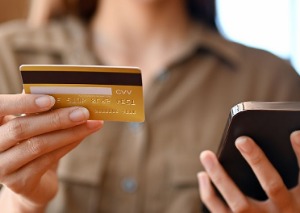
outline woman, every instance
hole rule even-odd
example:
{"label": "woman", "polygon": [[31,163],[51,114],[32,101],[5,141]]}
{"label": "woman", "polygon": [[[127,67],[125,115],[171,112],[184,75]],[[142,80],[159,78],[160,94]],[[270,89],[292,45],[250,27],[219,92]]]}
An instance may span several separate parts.
{"label": "woman", "polygon": [[[214,21],[214,1],[155,0],[141,1],[102,0],[98,1],[81,1],[64,4],[60,1],[45,0],[44,4],[34,3],[32,14],[53,14],[53,10],[46,13],[47,8],[59,8],[58,13],[54,14],[57,19],[48,22],[48,15],[38,22],[29,21],[31,28],[21,23],[9,24],[2,27],[0,51],[1,59],[1,93],[16,93],[21,91],[20,81],[16,82],[18,65],[24,63],[100,64],[111,65],[129,65],[138,66],[142,69],[146,108],[146,122],[142,124],[106,122],[99,134],[93,134],[71,152],[81,139],[101,128],[101,121],[88,121],[88,112],[82,108],[63,109],[47,112],[53,104],[53,98],[46,96],[22,95],[1,95],[3,122],[1,127],[0,180],[5,186],[1,193],[0,205],[4,212],[40,212],[46,209],[50,212],[161,212],[169,213],[200,212],[200,203],[196,173],[203,169],[197,159],[200,152],[207,149],[216,151],[224,128],[229,110],[236,103],[247,100],[272,101],[300,101],[300,89],[299,78],[289,64],[266,52],[252,49],[228,41],[221,37],[216,29]],[[251,212],[282,212],[288,208],[296,213],[299,209],[299,189],[288,191],[283,187],[276,172],[271,169],[268,162],[254,145],[250,139],[240,138],[237,142],[237,146],[249,161],[253,167],[258,166],[269,171],[275,178],[270,187],[264,180],[264,174],[257,174],[270,198],[267,202],[262,203],[251,200],[241,194],[232,184],[230,180],[224,173],[211,152],[206,151],[201,154],[202,163],[207,171],[199,174],[201,196],[206,205],[214,212],[240,211]],[[217,187],[223,192],[228,207],[214,195],[209,179],[215,182]],[[260,164],[252,162],[247,153],[242,151],[248,146],[252,146],[252,153],[258,153]],[[300,158],[297,143],[300,134],[296,132],[292,136],[295,151]],[[70,9],[81,20],[64,16]],[[10,115],[24,113],[29,115],[10,119]],[[87,10],[79,10],[90,4]],[[228,193],[228,185],[232,189],[232,193]],[[58,188],[57,176],[61,179]],[[90,9],[95,9],[91,16]],[[45,111],[36,115],[30,114]],[[218,182],[221,177],[224,182]]]}

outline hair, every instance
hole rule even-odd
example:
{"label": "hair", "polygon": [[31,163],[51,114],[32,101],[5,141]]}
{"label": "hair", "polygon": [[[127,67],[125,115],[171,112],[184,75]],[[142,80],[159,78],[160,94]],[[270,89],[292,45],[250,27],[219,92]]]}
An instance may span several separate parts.
{"label": "hair", "polygon": [[216,7],[215,0],[187,0],[187,8],[192,18],[193,18],[197,21],[204,23],[213,29],[217,31],[218,31],[217,25],[216,22]]}
{"label": "hair", "polygon": [[[215,0],[187,0],[187,9],[192,18],[199,22],[201,22],[207,25],[213,29],[217,31],[218,31],[216,23],[216,9]],[[89,21],[94,14],[98,4],[99,0],[64,0],[67,11],[77,16],[86,21]]]}

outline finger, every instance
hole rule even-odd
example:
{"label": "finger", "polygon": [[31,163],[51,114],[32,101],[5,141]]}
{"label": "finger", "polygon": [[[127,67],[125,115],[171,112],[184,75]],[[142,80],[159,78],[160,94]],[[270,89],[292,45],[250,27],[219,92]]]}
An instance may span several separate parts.
{"label": "finger", "polygon": [[2,125],[16,118],[17,117],[19,116],[13,115],[8,115],[4,117],[3,116],[2,122],[0,119],[0,124]]}
{"label": "finger", "polygon": [[249,209],[249,203],[247,199],[235,184],[225,171],[218,161],[215,155],[215,154],[210,151],[205,151],[200,154],[200,159],[206,171],[210,178],[225,200],[230,208],[233,212],[242,212],[248,209]]}
{"label": "finger", "polygon": [[[298,166],[300,169],[300,131],[296,131],[292,133],[290,137],[291,138],[292,146],[297,158]],[[300,181],[300,174],[299,176],[299,183]]]}
{"label": "finger", "polygon": [[98,130],[103,126],[103,122],[99,121],[88,121],[87,123],[67,129],[41,135],[30,139],[0,154],[0,178],[5,177],[11,173],[12,173],[39,157],[48,153],[56,150],[73,143],[84,138]]}
{"label": "finger", "polygon": [[229,212],[229,209],[227,207],[215,193],[215,192],[210,182],[209,176],[205,172],[201,172],[198,174],[199,188],[200,196],[203,202],[208,209],[212,212],[224,213]]}
{"label": "finger", "polygon": [[36,113],[49,110],[54,104],[55,100],[52,96],[44,95],[21,94],[20,94],[17,94],[13,95],[0,95],[0,117],[2,117],[8,115],[12,115],[23,114]]}
{"label": "finger", "polygon": [[[39,187],[35,187],[39,184],[40,180],[44,173],[45,173],[52,168],[55,163],[64,156],[77,146],[81,142],[77,141],[73,143],[56,150],[40,157],[31,162],[17,171],[7,176],[3,179],[3,183],[12,190],[16,193],[21,194],[31,194],[33,189],[38,188],[43,195],[45,190],[45,187],[49,188],[49,184]],[[52,178],[56,178],[53,175]],[[51,183],[51,181],[48,182]]]}
{"label": "finger", "polygon": [[247,137],[239,137],[236,141],[236,146],[239,150],[252,169],[259,181],[262,187],[270,199],[273,200],[276,205],[280,208],[285,208],[288,204],[290,200],[291,196],[283,181],[281,177],[262,151],[255,143],[251,138]]}
{"label": "finger", "polygon": [[80,107],[72,107],[70,108],[64,108],[56,110],[41,114],[29,116],[19,117],[12,120],[6,123],[0,127],[0,152],[2,152],[22,141],[35,136],[56,130],[68,128],[82,123],[86,121],[89,117],[89,113],[87,109]]}

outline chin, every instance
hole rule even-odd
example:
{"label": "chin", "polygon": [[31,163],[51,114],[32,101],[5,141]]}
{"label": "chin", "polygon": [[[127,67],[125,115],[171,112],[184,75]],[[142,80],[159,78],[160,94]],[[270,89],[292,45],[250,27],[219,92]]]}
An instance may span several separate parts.
{"label": "chin", "polygon": [[150,3],[148,4],[153,3],[159,3],[167,1],[168,0],[131,0],[131,1],[139,3]]}

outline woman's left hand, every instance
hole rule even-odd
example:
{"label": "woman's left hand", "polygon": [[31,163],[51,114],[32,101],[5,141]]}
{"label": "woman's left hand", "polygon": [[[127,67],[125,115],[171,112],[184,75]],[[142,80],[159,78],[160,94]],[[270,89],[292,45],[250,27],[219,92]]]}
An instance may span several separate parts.
{"label": "woman's left hand", "polygon": [[[236,140],[236,146],[251,167],[268,197],[267,201],[258,201],[244,195],[238,188],[233,181],[227,174],[216,158],[215,154],[209,151],[203,151],[200,156],[200,159],[206,171],[198,173],[198,179],[200,187],[200,195],[203,202],[211,212],[216,213],[238,212],[253,213],[271,212],[272,213],[293,213],[300,212],[300,184],[291,189],[287,189],[282,179],[279,174],[272,165],[262,151],[250,137],[241,137]],[[291,142],[298,161],[298,165],[300,165],[300,131],[297,131],[291,134]],[[212,181],[223,197],[227,204],[227,205],[217,196],[210,181]]]}

